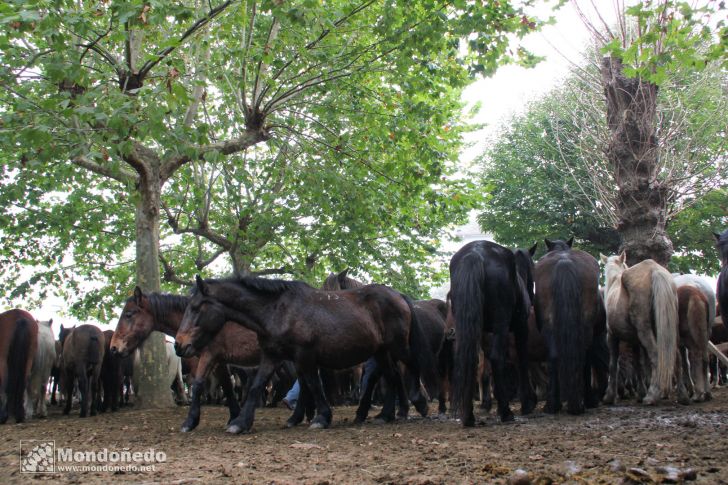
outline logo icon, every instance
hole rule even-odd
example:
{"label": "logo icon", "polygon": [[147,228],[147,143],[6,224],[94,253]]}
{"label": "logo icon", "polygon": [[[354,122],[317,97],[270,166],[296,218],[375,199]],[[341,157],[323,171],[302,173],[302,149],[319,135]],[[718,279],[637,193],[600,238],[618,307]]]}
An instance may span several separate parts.
{"label": "logo icon", "polygon": [[51,440],[47,441],[41,440],[20,440],[20,469],[21,473],[53,473],[55,470],[55,441]]}

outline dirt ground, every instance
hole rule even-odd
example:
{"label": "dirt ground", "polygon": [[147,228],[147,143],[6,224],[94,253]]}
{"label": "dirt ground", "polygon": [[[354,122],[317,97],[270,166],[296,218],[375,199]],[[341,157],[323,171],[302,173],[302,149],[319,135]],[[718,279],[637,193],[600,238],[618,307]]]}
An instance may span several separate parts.
{"label": "dirt ground", "polygon": [[[677,483],[690,479],[692,483],[728,484],[728,389],[717,389],[712,401],[685,407],[666,402],[658,407],[643,407],[630,402],[592,410],[580,418],[566,415],[550,416],[539,412],[508,425],[499,424],[493,414],[483,415],[480,426],[466,430],[453,420],[414,418],[392,424],[353,425],[354,408],[344,407],[334,409],[334,424],[329,430],[309,430],[306,425],[290,430],[281,429],[289,412],[284,408],[258,410],[252,435],[225,434],[226,409],[220,406],[204,406],[200,427],[185,435],[177,431],[187,412],[187,407],[151,411],[129,409],[84,419],[61,416],[59,408],[52,408],[49,419],[0,426],[0,484],[23,482],[94,483],[120,482],[194,484],[233,483],[310,484],[367,483],[391,484],[522,483]],[[56,449],[71,448],[76,451],[125,450],[143,452],[150,448],[166,453],[166,461],[154,464],[154,470],[82,471],[30,474],[20,472],[19,440],[54,440]]]}

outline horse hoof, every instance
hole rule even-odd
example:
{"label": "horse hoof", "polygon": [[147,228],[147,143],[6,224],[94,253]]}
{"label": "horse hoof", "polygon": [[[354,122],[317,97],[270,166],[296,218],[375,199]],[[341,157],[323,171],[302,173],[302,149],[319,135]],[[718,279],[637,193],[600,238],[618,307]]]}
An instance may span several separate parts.
{"label": "horse hoof", "polygon": [[182,426],[180,429],[181,432],[183,433],[187,433],[193,430],[192,429],[192,428],[186,426]]}
{"label": "horse hoof", "polygon": [[226,432],[232,434],[240,434],[243,432],[243,428],[240,426],[234,424],[227,427]]}
{"label": "horse hoof", "polygon": [[475,425],[475,420],[474,416],[471,416],[467,418],[463,418],[461,421],[463,427],[474,427]]}
{"label": "horse hoof", "polygon": [[289,421],[286,421],[285,425],[285,429],[289,429],[294,427],[297,426],[298,423],[293,422]]}
{"label": "horse hoof", "polygon": [[657,401],[655,398],[648,396],[642,399],[642,404],[650,406],[655,405]]}
{"label": "horse hoof", "polygon": [[353,421],[353,424],[358,424],[356,425],[363,424],[366,420],[366,418],[364,417],[356,416]]}
{"label": "horse hoof", "polygon": [[515,416],[511,413],[507,413],[509,414],[501,415],[500,419],[501,423],[507,423],[515,421]]}
{"label": "horse hoof", "polygon": [[309,425],[309,429],[313,430],[318,429],[325,429],[329,427],[323,423],[317,422],[312,422],[310,426]]}

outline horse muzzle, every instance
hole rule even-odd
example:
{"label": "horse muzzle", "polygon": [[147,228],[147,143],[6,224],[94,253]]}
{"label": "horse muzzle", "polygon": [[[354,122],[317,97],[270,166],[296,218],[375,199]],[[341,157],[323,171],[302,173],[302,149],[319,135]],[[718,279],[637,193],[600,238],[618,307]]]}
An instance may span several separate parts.
{"label": "horse muzzle", "polygon": [[174,345],[175,353],[180,357],[184,357],[186,358],[194,356],[195,352],[194,347],[190,344],[184,344],[180,345],[180,343],[175,341]]}

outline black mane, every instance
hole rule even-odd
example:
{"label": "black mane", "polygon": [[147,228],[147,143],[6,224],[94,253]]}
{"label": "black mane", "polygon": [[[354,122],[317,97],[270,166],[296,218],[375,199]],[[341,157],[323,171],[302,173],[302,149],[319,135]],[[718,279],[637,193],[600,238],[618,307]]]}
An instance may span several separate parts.
{"label": "black mane", "polygon": [[[149,301],[150,307],[150,311],[155,319],[159,321],[164,319],[169,314],[177,312],[184,312],[190,298],[186,296],[162,293],[146,293],[145,295]],[[135,301],[135,297],[131,296],[127,301]]]}

